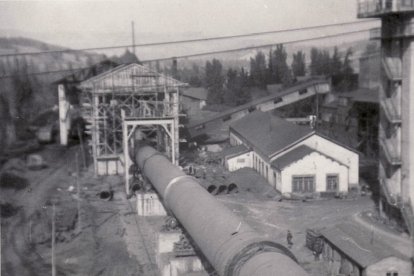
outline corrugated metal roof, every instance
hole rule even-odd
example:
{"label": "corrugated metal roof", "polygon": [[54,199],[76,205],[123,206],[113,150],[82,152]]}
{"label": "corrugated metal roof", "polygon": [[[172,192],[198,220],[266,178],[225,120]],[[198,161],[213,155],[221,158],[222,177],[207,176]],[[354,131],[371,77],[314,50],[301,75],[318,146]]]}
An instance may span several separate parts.
{"label": "corrugated metal roof", "polygon": [[238,134],[250,144],[250,146],[256,149],[263,154],[268,157],[277,153],[289,146],[296,143],[300,140],[312,135],[315,132],[308,126],[300,126],[275,116],[268,112],[255,111],[233,123],[230,127],[230,129]]}
{"label": "corrugated metal roof", "polygon": [[328,84],[330,83],[326,80],[318,78],[314,78],[316,79],[311,79],[307,80],[302,83],[295,84],[295,85],[284,90],[278,93],[273,94],[253,100],[245,104],[232,108],[210,117],[187,125],[187,128],[192,128],[227,116],[240,111],[245,110],[260,104],[294,93],[298,91],[315,85],[322,84]]}
{"label": "corrugated metal roof", "polygon": [[273,161],[272,162],[271,164],[272,166],[281,170],[286,167],[295,162],[301,159],[315,151],[311,148],[305,145],[302,145],[298,147],[290,151],[289,151]]}
{"label": "corrugated metal roof", "polygon": [[190,87],[182,92],[181,94],[184,96],[196,99],[203,100],[207,100],[208,90],[202,87]]}
{"label": "corrugated metal roof", "polygon": [[372,232],[363,227],[350,222],[345,223],[333,227],[320,230],[321,235],[332,244],[356,263],[364,269],[370,265],[392,256],[405,260],[405,258],[399,253],[383,243]]}

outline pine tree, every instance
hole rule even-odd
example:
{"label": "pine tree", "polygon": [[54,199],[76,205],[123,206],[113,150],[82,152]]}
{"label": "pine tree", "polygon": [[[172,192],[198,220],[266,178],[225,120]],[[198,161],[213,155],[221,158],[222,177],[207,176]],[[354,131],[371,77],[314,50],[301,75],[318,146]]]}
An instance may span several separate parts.
{"label": "pine tree", "polygon": [[292,81],[291,72],[289,67],[287,63],[287,54],[283,44],[279,44],[274,51],[273,55],[274,59],[273,65],[274,67],[273,71],[275,78],[276,83],[281,83],[284,85],[289,85]]}
{"label": "pine tree", "polygon": [[266,77],[267,73],[266,60],[264,53],[260,51],[256,54],[255,58],[251,58],[250,61],[250,75],[251,83],[253,86],[257,86],[263,88],[267,87],[266,86]]}
{"label": "pine tree", "polygon": [[295,78],[297,77],[304,76],[305,76],[306,72],[305,58],[305,54],[301,51],[299,51],[295,54],[293,54],[293,59],[291,67],[292,68],[292,72]]}
{"label": "pine tree", "polygon": [[222,74],[222,65],[219,60],[213,58],[212,62],[207,61],[206,65],[205,74],[205,83],[208,90],[208,96],[207,101],[211,104],[223,103],[223,90],[224,78]]}

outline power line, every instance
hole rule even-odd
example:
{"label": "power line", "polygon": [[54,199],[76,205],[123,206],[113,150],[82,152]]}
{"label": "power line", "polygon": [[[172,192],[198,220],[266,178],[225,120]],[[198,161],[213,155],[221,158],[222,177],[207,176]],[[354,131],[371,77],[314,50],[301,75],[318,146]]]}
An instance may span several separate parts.
{"label": "power line", "polygon": [[55,53],[76,52],[88,51],[97,50],[107,50],[123,48],[132,47],[135,49],[135,47],[141,47],[154,46],[169,45],[185,43],[200,42],[238,38],[271,34],[275,34],[279,33],[301,31],[339,26],[343,26],[370,22],[378,20],[376,19],[372,19],[368,20],[347,22],[346,22],[313,26],[298,28],[277,30],[244,34],[214,37],[200,38],[184,40],[157,42],[127,45],[114,46],[98,47],[78,49],[74,49],[54,50],[50,51],[28,52],[8,54],[1,54],[0,57],[22,56],[33,55],[51,54]]}
{"label": "power line", "polygon": [[[164,61],[174,59],[181,59],[194,57],[211,55],[218,54],[243,51],[257,49],[273,47],[278,44],[284,44],[282,45],[298,43],[323,39],[341,36],[365,32],[371,29],[363,29],[365,30],[360,30],[347,32],[328,35],[297,40],[294,40],[276,43],[260,45],[231,49],[214,51],[191,54],[172,57],[155,59],[144,60],[140,62],[147,62]],[[18,74],[6,75],[0,76],[0,78],[8,78],[12,77],[16,75],[37,75],[58,73],[69,72],[73,72],[88,69],[93,67],[84,67],[80,68],[51,71],[36,72],[32,73],[22,74]]]}
{"label": "power line", "polygon": [[323,39],[336,37],[341,36],[348,35],[365,32],[369,31],[371,29],[365,29],[361,30],[347,32],[334,34],[321,36],[317,37],[301,39],[275,43],[267,44],[252,46],[238,48],[232,49],[212,51],[193,54],[183,55],[173,57],[154,59],[143,60],[140,62],[150,62],[170,60],[175,58],[176,59],[181,58],[179,59],[194,57],[216,54],[228,53],[249,50],[272,47],[278,44],[284,44],[282,45],[299,43],[303,42]]}

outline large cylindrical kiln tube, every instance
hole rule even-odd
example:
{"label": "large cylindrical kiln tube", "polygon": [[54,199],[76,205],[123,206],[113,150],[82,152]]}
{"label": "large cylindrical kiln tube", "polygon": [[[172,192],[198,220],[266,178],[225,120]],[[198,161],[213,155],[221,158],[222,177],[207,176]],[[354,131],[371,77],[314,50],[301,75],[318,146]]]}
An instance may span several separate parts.
{"label": "large cylindrical kiln tube", "polygon": [[187,175],[174,165],[164,156],[149,146],[144,146],[135,150],[135,160],[144,176],[151,182],[163,200],[164,204],[180,222],[207,259],[221,276],[271,276],[280,275],[303,276],[308,274],[296,263],[295,258],[291,252],[280,244],[267,240],[253,229],[238,216],[229,210],[226,206],[219,202],[203,188],[198,184],[196,179]]}

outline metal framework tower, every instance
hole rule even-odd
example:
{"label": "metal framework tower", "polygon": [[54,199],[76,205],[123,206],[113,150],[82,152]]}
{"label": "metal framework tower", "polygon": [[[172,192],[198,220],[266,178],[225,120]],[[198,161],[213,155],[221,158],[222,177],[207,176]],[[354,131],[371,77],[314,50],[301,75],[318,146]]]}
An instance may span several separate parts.
{"label": "metal framework tower", "polygon": [[130,143],[136,135],[140,135],[167,155],[173,162],[177,164],[179,139],[178,134],[179,104],[178,100],[180,87],[186,86],[186,84],[151,70],[144,66],[136,64],[131,64],[120,66],[84,81],[79,85],[82,91],[81,96],[82,116],[89,124],[89,131],[91,138],[95,175],[128,174],[131,163],[128,154]]}
{"label": "metal framework tower", "polygon": [[414,228],[413,224],[414,176],[414,0],[358,0],[358,18],[364,18],[379,17],[382,22],[382,27],[371,31],[371,39],[381,39],[381,55],[382,63],[381,74],[382,86],[380,90],[380,100],[381,104],[379,133],[380,151],[379,177],[381,185],[381,191],[380,212],[395,217],[399,217],[404,220],[409,231],[413,234]]}

